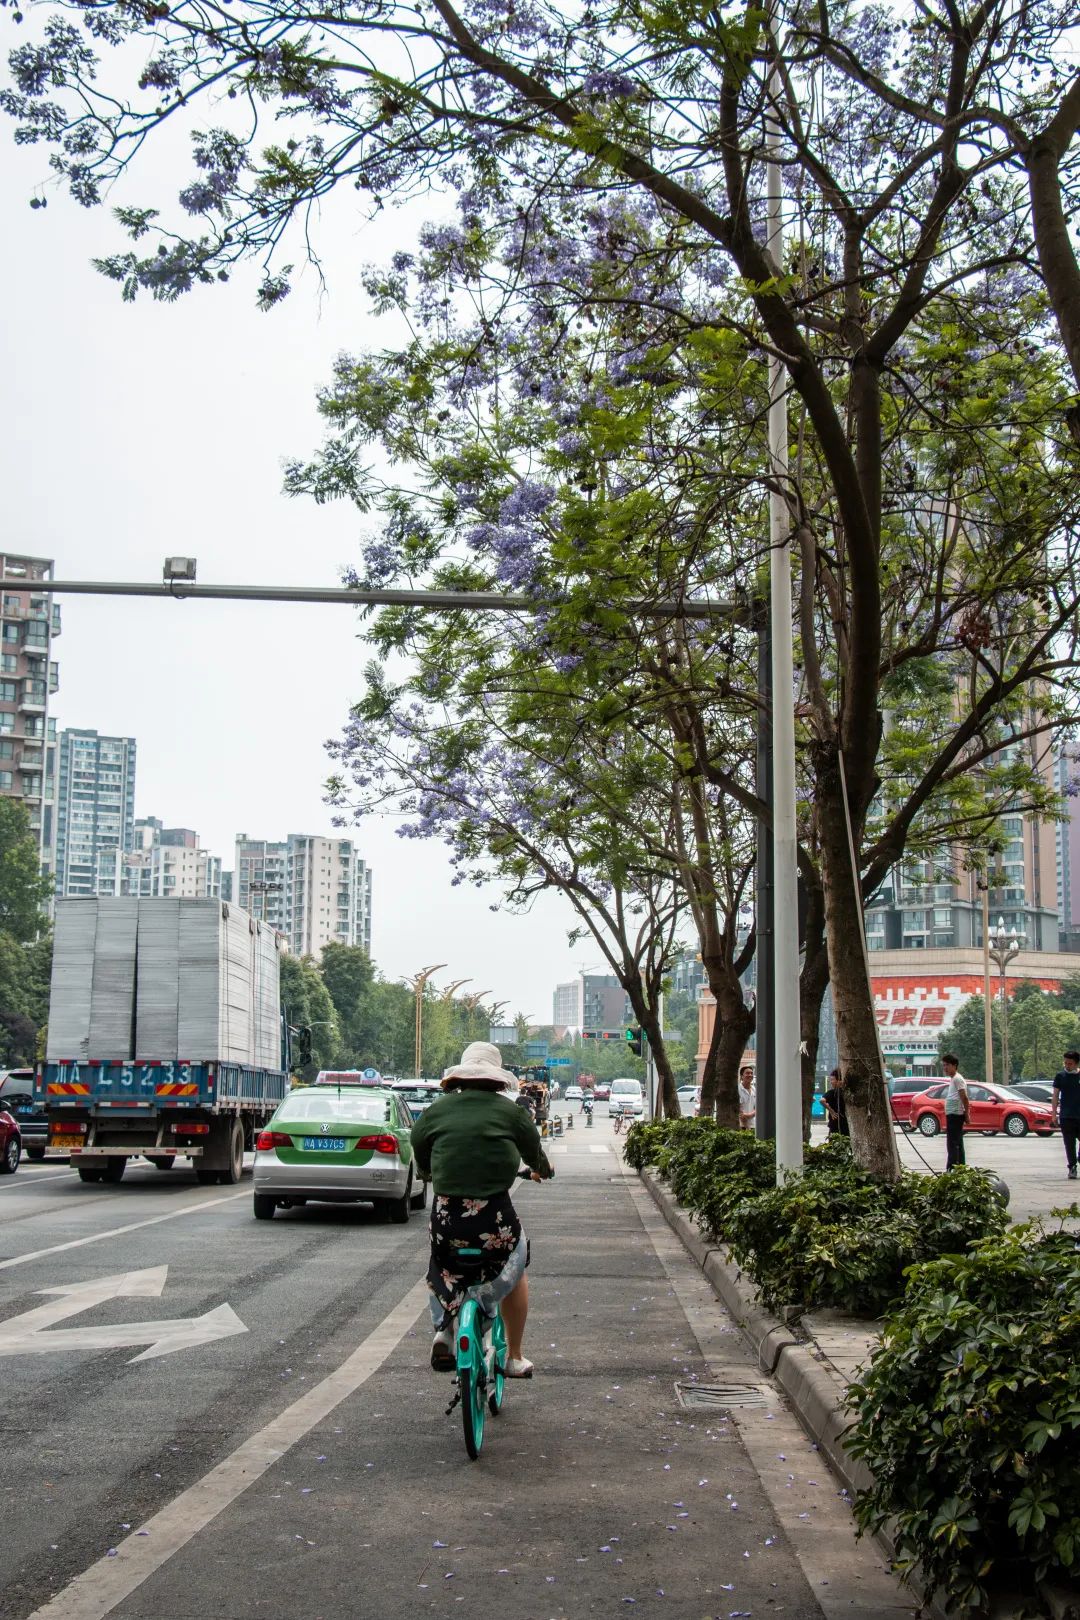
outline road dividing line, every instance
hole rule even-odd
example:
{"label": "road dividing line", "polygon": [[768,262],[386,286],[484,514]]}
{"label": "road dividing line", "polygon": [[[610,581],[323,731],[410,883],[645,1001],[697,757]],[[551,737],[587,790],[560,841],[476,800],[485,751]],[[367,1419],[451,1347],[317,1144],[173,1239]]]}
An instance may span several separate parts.
{"label": "road dividing line", "polygon": [[419,1281],[336,1370],[242,1444],[212,1470],[118,1544],[114,1556],[104,1556],[30,1616],[28,1620],[101,1620],[177,1553],[300,1440],[378,1370],[414,1322],[427,1300],[427,1282]]}
{"label": "road dividing line", "polygon": [[610,1150],[609,1144],[590,1144],[590,1151],[594,1154],[607,1154]]}
{"label": "road dividing line", "polygon": [[221,1206],[241,1197],[251,1197],[250,1189],[224,1197],[207,1200],[159,1215],[102,1232],[51,1246],[0,1261],[0,1270],[31,1262],[42,1257],[92,1244],[139,1229],[182,1217],[206,1209]]}

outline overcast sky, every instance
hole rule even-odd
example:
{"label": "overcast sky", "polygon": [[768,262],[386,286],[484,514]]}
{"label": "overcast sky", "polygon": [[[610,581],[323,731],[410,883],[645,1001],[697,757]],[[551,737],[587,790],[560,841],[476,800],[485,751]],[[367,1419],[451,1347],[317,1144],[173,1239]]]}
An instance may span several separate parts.
{"label": "overcast sky", "polygon": [[[312,450],[321,437],[314,396],[339,351],[361,348],[377,336],[358,282],[362,264],[411,243],[417,222],[437,204],[383,216],[375,229],[341,213],[324,235],[328,289],[308,275],[274,314],[254,309],[255,268],[166,306],[142,295],[132,307],[89,261],[124,245],[105,208],[84,211],[55,190],[44,210],[27,206],[33,185],[47,171],[45,152],[14,148],[6,118],[0,122],[2,237],[0,363],[4,429],[0,444],[5,549],[56,560],[57,577],[159,580],[165,554],[195,555],[200,582],[337,585],[339,567],[357,559],[360,520],[350,509],[285,499],[281,492],[281,462]],[[195,828],[228,870],[237,832],[268,837],[333,831],[321,785],[330,768],[322,744],[339,730],[369,653],[349,608],[64,597],[55,716],[59,726],[80,726],[137,738],[136,813]],[[397,839],[392,821],[379,818],[353,832],[374,873],[373,955],[388,978],[445,961],[437,982],[463,977],[541,1023],[550,1021],[553,984],[600,960],[595,945],[567,946],[571,909],[552,897],[525,918],[490,911],[498,891],[453,889],[443,847]],[[162,201],[149,161],[123,201]]]}

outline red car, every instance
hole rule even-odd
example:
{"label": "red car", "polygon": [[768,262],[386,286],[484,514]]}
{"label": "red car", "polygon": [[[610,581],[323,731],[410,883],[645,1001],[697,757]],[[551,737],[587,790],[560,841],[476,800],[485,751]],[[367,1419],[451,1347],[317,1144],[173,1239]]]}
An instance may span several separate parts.
{"label": "red car", "polygon": [[13,1115],[5,1109],[0,1108],[0,1174],[10,1174],[15,1172],[20,1162],[22,1144],[21,1133]]}
{"label": "red car", "polygon": [[[981,1083],[968,1083],[970,1115],[966,1129],[990,1135],[1002,1132],[1018,1139],[1031,1132],[1043,1136],[1054,1135],[1050,1105],[1033,1101],[1012,1088]],[[910,1125],[928,1137],[944,1131],[946,1083],[937,1083],[911,1099]]]}
{"label": "red car", "polygon": [[610,1096],[610,1082],[596,1082],[592,1089],[594,1100],[609,1100]]}
{"label": "red car", "polygon": [[911,1109],[914,1098],[931,1087],[942,1082],[942,1077],[937,1076],[894,1078],[888,1082],[890,1105],[893,1122],[906,1130],[911,1129]]}

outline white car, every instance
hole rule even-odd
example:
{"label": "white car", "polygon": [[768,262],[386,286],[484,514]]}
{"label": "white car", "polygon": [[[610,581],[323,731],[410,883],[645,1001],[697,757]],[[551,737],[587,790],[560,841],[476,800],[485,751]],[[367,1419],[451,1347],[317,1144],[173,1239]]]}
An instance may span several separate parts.
{"label": "white car", "polygon": [[583,1091],[581,1086],[572,1084],[566,1088],[564,1095],[566,1101],[581,1101],[583,1097]]}
{"label": "white car", "polygon": [[608,1105],[609,1116],[620,1114],[637,1119],[643,1118],[645,1113],[645,1103],[643,1089],[640,1082],[631,1078],[621,1078],[612,1080]]}
{"label": "white car", "polygon": [[682,1116],[687,1117],[696,1116],[700,1107],[701,1088],[694,1086],[679,1087],[676,1093]]}

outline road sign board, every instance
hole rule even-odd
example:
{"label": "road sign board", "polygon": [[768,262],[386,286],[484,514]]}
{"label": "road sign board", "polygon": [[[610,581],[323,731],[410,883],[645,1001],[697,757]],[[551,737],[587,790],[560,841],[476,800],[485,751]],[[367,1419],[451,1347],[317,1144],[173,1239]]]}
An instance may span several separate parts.
{"label": "road sign board", "polygon": [[557,1066],[571,1066],[573,1059],[566,1057],[555,1057],[547,1059],[548,1067]]}

